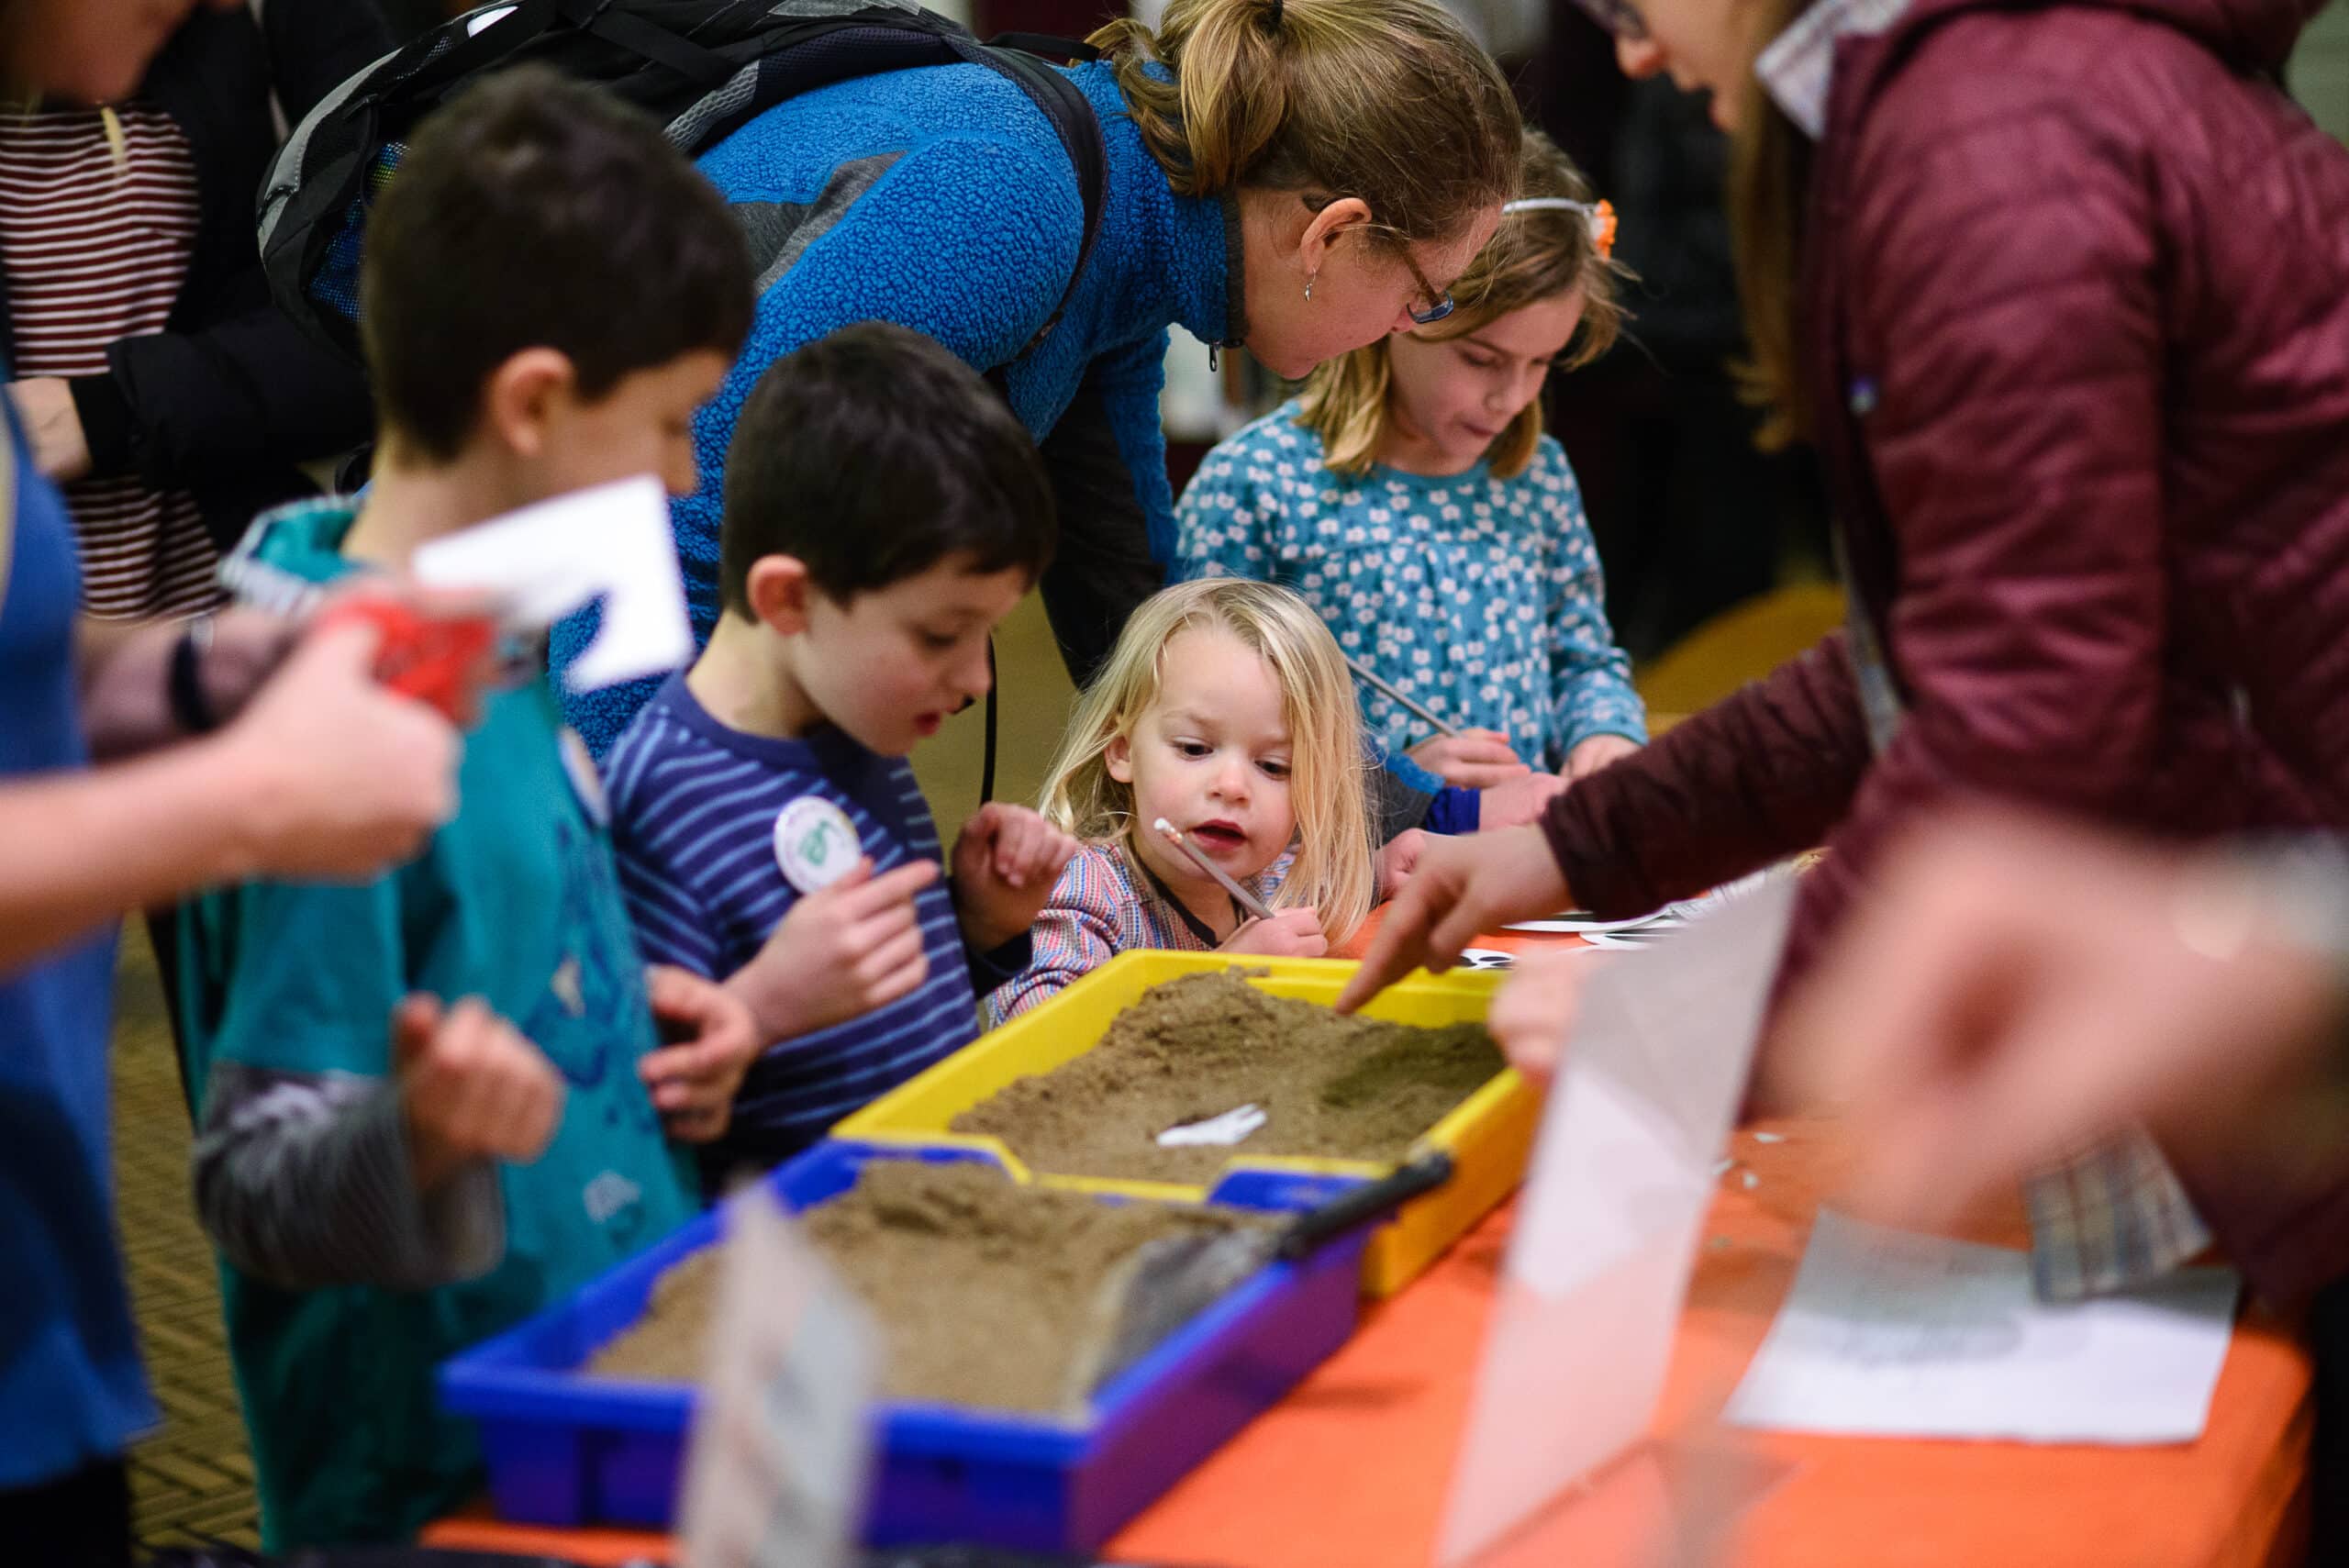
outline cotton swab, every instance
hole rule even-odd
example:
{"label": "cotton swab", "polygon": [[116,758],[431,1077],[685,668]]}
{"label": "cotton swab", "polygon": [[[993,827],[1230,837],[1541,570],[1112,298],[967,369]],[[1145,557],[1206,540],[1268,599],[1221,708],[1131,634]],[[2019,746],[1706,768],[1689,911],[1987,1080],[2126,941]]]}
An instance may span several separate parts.
{"label": "cotton swab", "polygon": [[1275,918],[1274,911],[1227,873],[1188,840],[1185,834],[1163,817],[1154,820],[1154,828],[1176,846],[1198,866],[1218,883],[1249,913],[1257,919],[1269,920]]}
{"label": "cotton swab", "polygon": [[1457,738],[1461,732],[1458,728],[1443,720],[1423,706],[1382,679],[1351,656],[1346,656],[1345,662],[1357,679],[1374,688],[1431,726],[1442,736]]}

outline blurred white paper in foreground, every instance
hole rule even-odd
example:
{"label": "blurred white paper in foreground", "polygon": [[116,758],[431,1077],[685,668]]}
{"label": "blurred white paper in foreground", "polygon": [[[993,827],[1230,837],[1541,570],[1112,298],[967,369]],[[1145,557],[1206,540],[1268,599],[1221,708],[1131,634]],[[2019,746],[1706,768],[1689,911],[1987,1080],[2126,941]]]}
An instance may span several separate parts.
{"label": "blurred white paper in foreground", "polygon": [[2124,1445],[2188,1442],[2200,1436],[2231,1339],[2238,1282],[2231,1270],[2194,1267],[2143,1292],[2076,1303],[2044,1304],[2032,1292],[2028,1252],[1894,1230],[1822,1209],[1789,1296],[1724,1416],[1735,1425],[1829,1433]]}
{"label": "blurred white paper in foreground", "polygon": [[1703,1221],[1718,1188],[1712,1173],[1740,1099],[1784,942],[1796,883],[1789,875],[1693,923],[1670,947],[1614,956],[1591,974],[1553,1085],[1508,1259],[1440,1540],[1439,1562],[1460,1564],[1531,1517],[1569,1483],[1616,1456],[1645,1434],[1665,1377]]}

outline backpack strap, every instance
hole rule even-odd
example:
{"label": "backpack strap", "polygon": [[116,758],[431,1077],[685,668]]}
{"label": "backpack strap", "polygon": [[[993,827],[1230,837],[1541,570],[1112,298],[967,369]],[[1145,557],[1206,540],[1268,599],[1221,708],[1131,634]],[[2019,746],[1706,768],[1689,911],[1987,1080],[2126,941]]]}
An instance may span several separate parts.
{"label": "backpack strap", "polygon": [[563,18],[574,27],[667,68],[706,94],[723,89],[738,69],[727,58],[631,11],[614,7],[608,0],[557,0]]}
{"label": "backpack strap", "polygon": [[1021,88],[1051,123],[1074,168],[1085,215],[1078,254],[1068,282],[1051,315],[1013,358],[1021,359],[1033,351],[1056,329],[1083,276],[1097,242],[1106,203],[1107,148],[1097,114],[1081,89],[1038,56],[1050,53],[1078,60],[1098,59],[1097,51],[1083,43],[1024,34],[1004,34],[985,45],[956,39],[955,50],[965,61],[988,66]]}

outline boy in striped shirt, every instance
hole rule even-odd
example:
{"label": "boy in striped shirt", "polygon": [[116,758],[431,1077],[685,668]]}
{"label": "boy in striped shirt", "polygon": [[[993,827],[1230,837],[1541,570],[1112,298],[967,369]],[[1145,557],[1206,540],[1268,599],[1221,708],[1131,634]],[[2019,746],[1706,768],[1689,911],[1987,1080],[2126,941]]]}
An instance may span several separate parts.
{"label": "boy in striped shirt", "polygon": [[767,1048],[740,1085],[728,1135],[704,1156],[707,1173],[776,1163],[818,1139],[830,1125],[976,1037],[978,997],[1027,967],[1030,929],[1076,845],[1031,809],[991,803],[969,822],[941,880],[937,828],[905,757],[989,684],[988,634],[1038,580],[1056,543],[1052,493],[1029,435],[973,370],[931,339],[885,323],[863,323],[803,348],[773,366],[749,397],[728,450],[719,571],[722,615],[700,660],[664,685],[619,740],[605,767],[622,885],[645,956],[722,982],[750,1005]]}

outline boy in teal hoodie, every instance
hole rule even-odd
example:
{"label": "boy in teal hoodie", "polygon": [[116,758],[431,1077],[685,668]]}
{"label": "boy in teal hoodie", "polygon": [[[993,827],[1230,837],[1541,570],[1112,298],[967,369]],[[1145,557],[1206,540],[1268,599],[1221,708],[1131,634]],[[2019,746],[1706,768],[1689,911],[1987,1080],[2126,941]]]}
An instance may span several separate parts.
{"label": "boy in teal hoodie", "polygon": [[[640,964],[611,862],[602,791],[576,736],[564,729],[539,648],[529,682],[486,696],[462,767],[460,809],[416,862],[367,885],[253,882],[196,901],[182,926],[182,1015],[195,1115],[197,1207],[223,1257],[225,1307],[271,1550],[400,1539],[479,1488],[479,1455],[470,1426],[438,1412],[432,1372],[449,1355],[518,1321],[662,1236],[695,1211],[699,1193],[674,1140],[714,1139],[757,1043],[746,1010],[707,981]],[[693,487],[691,422],[743,340],[753,300],[745,247],[723,205],[648,121],[604,95],[534,69],[492,77],[427,122],[375,206],[362,273],[362,322],[382,421],[375,479],[363,502],[324,499],[261,518],[224,573],[242,591],[332,584],[369,573],[401,573],[418,545],[528,504],[650,470],[680,492]],[[654,1018],[685,1044],[662,1048]]]}

